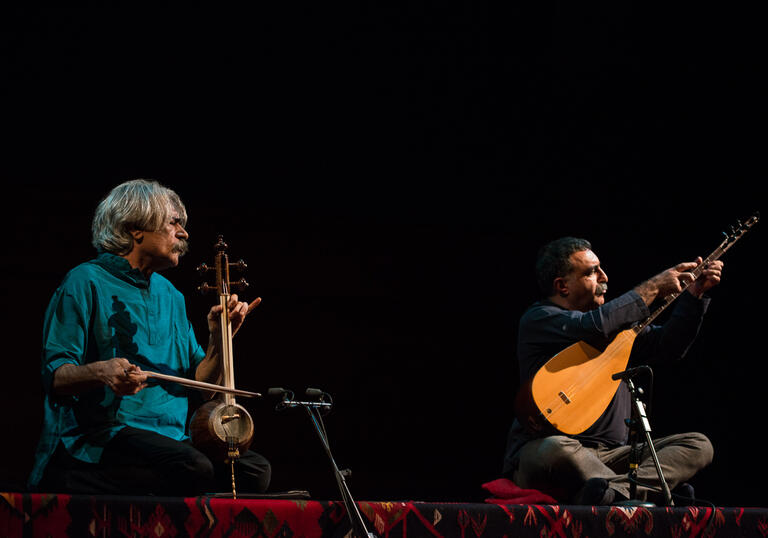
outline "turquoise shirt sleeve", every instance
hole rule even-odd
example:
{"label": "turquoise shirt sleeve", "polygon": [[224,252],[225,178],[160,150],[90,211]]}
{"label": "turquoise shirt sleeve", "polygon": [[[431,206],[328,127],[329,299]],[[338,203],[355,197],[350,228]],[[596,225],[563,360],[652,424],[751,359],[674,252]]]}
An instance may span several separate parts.
{"label": "turquoise shirt sleeve", "polygon": [[91,297],[87,286],[76,286],[63,284],[55,293],[50,302],[44,319],[42,361],[42,381],[45,392],[51,396],[54,371],[64,364],[82,365],[88,344],[87,328],[89,324],[91,307]]}
{"label": "turquoise shirt sleeve", "polygon": [[56,396],[52,390],[54,371],[65,364],[81,365],[88,345],[87,328],[89,324],[91,299],[88,287],[76,284],[68,275],[51,298],[44,317],[41,362],[41,380],[45,395],[43,414],[43,424],[35,458],[35,463],[28,479],[28,487],[33,490],[42,478],[45,467],[56,448],[61,437],[62,423],[65,419],[65,409],[75,403],[77,398],[69,396]]}

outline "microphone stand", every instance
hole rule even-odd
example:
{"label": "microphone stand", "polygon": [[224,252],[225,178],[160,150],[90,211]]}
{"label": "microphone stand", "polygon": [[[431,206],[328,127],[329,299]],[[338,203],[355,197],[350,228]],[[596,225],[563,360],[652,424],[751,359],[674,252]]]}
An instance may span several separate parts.
{"label": "microphone stand", "polygon": [[319,401],[300,401],[293,399],[293,392],[281,389],[269,389],[270,394],[282,393],[282,399],[276,409],[281,410],[286,408],[303,407],[307,412],[332,466],[337,484],[349,517],[354,534],[359,538],[376,538],[376,535],[368,530],[364,520],[352,496],[345,479],[345,475],[349,474],[348,470],[341,471],[338,467],[332,454],[320,411],[330,412],[332,405],[331,401],[325,401],[325,397],[331,398],[328,394],[316,389],[307,389],[307,396],[320,396]]}
{"label": "microphone stand", "polygon": [[642,457],[642,448],[638,441],[639,426],[642,430],[657,472],[661,485],[666,506],[674,506],[670,490],[664,476],[651,436],[651,427],[646,412],[646,408],[640,399],[641,389],[635,386],[632,377],[644,370],[652,373],[651,367],[646,366],[634,367],[613,375],[612,379],[623,379],[629,389],[632,401],[632,417],[626,421],[630,429],[631,448],[629,460],[629,475],[630,499],[616,504],[626,506],[635,506],[654,507],[654,503],[637,500],[637,473]]}

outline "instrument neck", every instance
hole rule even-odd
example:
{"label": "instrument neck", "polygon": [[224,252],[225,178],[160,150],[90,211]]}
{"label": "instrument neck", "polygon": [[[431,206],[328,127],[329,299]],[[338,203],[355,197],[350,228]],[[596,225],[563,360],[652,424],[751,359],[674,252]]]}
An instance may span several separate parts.
{"label": "instrument neck", "polygon": [[[229,294],[223,293],[219,297],[222,310],[220,315],[221,339],[221,359],[223,379],[223,385],[228,388],[235,389],[235,381],[233,363],[232,328],[228,313]],[[223,394],[227,404],[235,404],[235,399],[232,394]]]}
{"label": "instrument neck", "polygon": [[637,335],[648,326],[670,305],[683,293],[684,293],[693,282],[700,277],[702,273],[708,264],[719,259],[730,247],[734,242],[725,241],[708,256],[694,269],[690,271],[693,276],[692,280],[688,282],[682,283],[680,292],[671,294],[665,297],[662,304],[647,318],[641,323],[632,328]]}

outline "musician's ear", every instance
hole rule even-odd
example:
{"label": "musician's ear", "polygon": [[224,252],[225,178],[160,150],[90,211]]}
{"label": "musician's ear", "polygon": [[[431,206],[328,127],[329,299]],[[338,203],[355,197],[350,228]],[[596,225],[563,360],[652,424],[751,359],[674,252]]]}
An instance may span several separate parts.
{"label": "musician's ear", "polygon": [[144,232],[141,230],[133,229],[128,232],[132,235],[132,236],[135,242],[139,244],[143,241],[143,236]]}
{"label": "musician's ear", "polygon": [[557,277],[553,282],[553,289],[556,294],[562,297],[566,297],[569,292],[567,283],[564,277]]}

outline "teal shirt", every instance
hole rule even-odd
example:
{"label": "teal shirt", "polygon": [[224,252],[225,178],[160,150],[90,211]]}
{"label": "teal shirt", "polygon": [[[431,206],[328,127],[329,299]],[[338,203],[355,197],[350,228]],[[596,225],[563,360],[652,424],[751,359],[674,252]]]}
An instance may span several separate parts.
{"label": "teal shirt", "polygon": [[54,294],[46,311],[43,331],[42,380],[45,393],[44,421],[34,467],[29,479],[29,487],[34,488],[40,480],[47,463],[60,441],[72,456],[85,462],[97,463],[107,442],[125,425],[153,431],[177,440],[187,439],[186,422],[188,407],[186,389],[173,383],[153,384],[134,395],[119,396],[106,386],[93,389],[76,397],[55,396],[51,389],[54,371],[65,363],[80,365],[121,356],[145,370],[192,378],[205,353],[197,341],[191,324],[187,318],[184,297],[167,279],[154,272],[148,281],[139,270],[131,268],[125,258],[102,252],[97,258],[76,267],[68,273]]}

